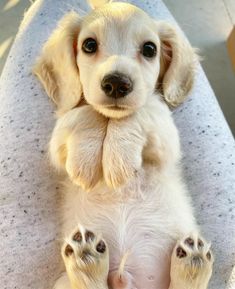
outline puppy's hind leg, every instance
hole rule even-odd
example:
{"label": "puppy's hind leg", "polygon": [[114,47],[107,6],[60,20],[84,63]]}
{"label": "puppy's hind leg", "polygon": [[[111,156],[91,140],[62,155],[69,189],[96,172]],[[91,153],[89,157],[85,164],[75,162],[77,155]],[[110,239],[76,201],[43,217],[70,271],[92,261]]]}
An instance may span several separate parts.
{"label": "puppy's hind leg", "polygon": [[208,285],[212,272],[213,260],[213,256],[208,243],[196,234],[193,234],[177,242],[172,254],[171,263],[171,283],[169,289],[206,289]]}
{"label": "puppy's hind leg", "polygon": [[[75,230],[66,240],[62,247],[62,255],[65,265],[67,273],[68,279],[63,276],[57,282],[55,289],[108,289],[107,280],[109,268],[109,257],[108,248],[106,243],[101,237],[96,235],[92,232],[81,227]],[[70,287],[67,288],[59,287],[64,285],[64,283],[67,287],[70,282]]]}

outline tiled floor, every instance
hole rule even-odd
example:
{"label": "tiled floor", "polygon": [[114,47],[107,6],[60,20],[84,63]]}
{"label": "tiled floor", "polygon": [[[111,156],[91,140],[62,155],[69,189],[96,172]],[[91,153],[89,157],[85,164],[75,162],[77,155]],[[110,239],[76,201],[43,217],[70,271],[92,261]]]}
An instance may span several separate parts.
{"label": "tiled floor", "polygon": [[[202,65],[213,88],[231,128],[235,135],[235,74],[232,68],[228,55],[225,43],[235,21],[235,0],[163,0],[178,22],[186,34],[193,45],[199,48],[204,59]],[[30,0],[0,0],[0,74],[2,69],[10,47],[16,33],[24,12],[30,4]]]}

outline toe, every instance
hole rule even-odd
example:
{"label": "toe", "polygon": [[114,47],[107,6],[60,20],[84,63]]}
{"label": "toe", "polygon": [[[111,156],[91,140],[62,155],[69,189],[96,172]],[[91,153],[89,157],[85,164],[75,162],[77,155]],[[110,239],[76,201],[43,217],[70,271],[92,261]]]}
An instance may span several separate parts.
{"label": "toe", "polygon": [[198,244],[198,249],[202,249],[204,247],[204,243],[199,237],[198,241],[197,246]]}
{"label": "toe", "polygon": [[102,253],[104,253],[106,250],[106,245],[102,239],[97,245],[96,248],[97,252]]}
{"label": "toe", "polygon": [[193,248],[195,243],[193,239],[190,237],[189,237],[185,239],[184,243],[191,248]]}
{"label": "toe", "polygon": [[206,255],[208,261],[211,261],[212,257],[212,255],[210,251],[208,251]]}
{"label": "toe", "polygon": [[176,256],[179,258],[183,258],[187,256],[187,254],[185,250],[180,246],[178,246],[176,250]]}
{"label": "toe", "polygon": [[68,244],[67,246],[66,244],[65,251],[64,252],[67,257],[73,254],[74,252],[72,247],[70,247],[72,246]]}
{"label": "toe", "polygon": [[90,231],[86,231],[85,234],[85,238],[86,242],[89,242],[94,240],[95,238],[95,234],[94,233]]}
{"label": "toe", "polygon": [[81,243],[83,238],[82,235],[83,234],[79,231],[75,233],[72,238],[74,242],[75,241]]}

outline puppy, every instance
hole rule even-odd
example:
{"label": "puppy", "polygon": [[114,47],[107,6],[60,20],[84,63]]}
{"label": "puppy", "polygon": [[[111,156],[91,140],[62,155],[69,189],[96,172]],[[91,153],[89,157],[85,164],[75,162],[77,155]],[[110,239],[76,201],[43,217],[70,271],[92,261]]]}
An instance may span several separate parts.
{"label": "puppy", "polygon": [[181,177],[180,166],[180,146],[178,133],[167,105],[176,106],[184,100],[192,86],[196,62],[196,55],[189,44],[174,27],[164,22],[156,22],[140,9],[130,4],[116,2],[103,4],[99,0],[100,5],[83,18],[73,12],[65,16],[44,47],[34,69],[35,74],[39,77],[47,93],[57,106],[57,121],[50,143],[50,154],[52,163],[58,170],[66,172],[69,178],[66,182],[62,209],[64,243],[61,250],[66,272],[56,282],[54,289],[119,289],[123,288],[152,289],[206,289],[212,273],[213,257],[208,243],[200,235],[194,216],[189,196]]}

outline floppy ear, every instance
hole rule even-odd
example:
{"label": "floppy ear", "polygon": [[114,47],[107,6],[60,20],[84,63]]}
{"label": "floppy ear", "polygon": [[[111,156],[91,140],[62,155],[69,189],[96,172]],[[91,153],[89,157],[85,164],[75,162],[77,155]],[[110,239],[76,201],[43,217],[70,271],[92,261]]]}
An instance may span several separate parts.
{"label": "floppy ear", "polygon": [[102,6],[107,3],[112,2],[112,0],[88,0],[89,4],[92,9],[96,9]]}
{"label": "floppy ear", "polygon": [[193,85],[196,65],[197,63],[197,56],[194,50],[189,43],[182,33],[172,26],[164,22],[157,22],[158,35],[159,35],[161,43],[160,70],[160,74],[158,80],[158,89],[160,89],[166,102],[172,106],[176,107],[178,105],[183,102]]}
{"label": "floppy ear", "polygon": [[75,13],[71,12],[64,17],[59,23],[58,27],[43,47],[42,53],[39,57],[33,70],[40,80],[49,96],[55,103],[59,111],[66,111],[77,105],[81,99],[82,89],[79,77],[79,72],[76,61],[76,49],[77,39],[81,22],[81,18]]}

